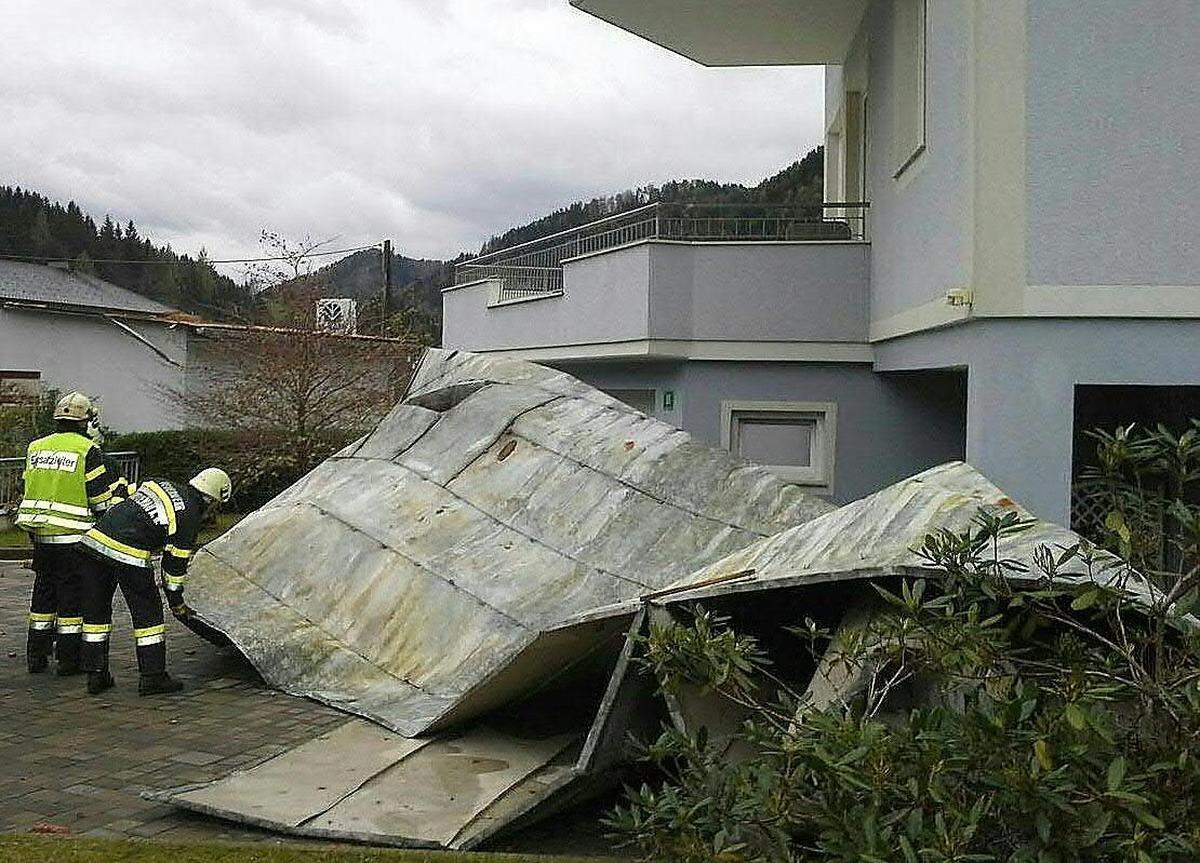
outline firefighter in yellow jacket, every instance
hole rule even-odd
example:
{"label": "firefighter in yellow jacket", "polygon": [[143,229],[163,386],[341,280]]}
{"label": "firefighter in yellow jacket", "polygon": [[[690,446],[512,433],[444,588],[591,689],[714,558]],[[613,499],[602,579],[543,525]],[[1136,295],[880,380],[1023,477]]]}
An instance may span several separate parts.
{"label": "firefighter in yellow jacket", "polygon": [[115,498],[116,478],[106,466],[100,448],[88,434],[96,425],[97,413],[88,396],[73,391],[59,399],[54,412],[56,431],[29,444],[24,475],[24,493],[15,523],[29,533],[33,544],[34,583],[30,607],[26,660],[31,674],[46,671],[52,651],[57,653],[59,676],[80,673],[81,611],[81,557],[78,543]]}

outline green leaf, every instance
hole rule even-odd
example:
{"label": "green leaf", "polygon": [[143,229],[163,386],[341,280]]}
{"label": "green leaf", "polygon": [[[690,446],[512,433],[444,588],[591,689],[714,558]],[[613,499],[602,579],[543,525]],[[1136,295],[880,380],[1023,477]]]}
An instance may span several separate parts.
{"label": "green leaf", "polygon": [[1141,823],[1153,829],[1160,830],[1165,828],[1164,822],[1156,816],[1141,807],[1135,806],[1131,808],[1138,819]]}
{"label": "green leaf", "polygon": [[1034,751],[1036,759],[1043,769],[1047,771],[1053,769],[1053,763],[1050,754],[1049,747],[1045,739],[1038,739],[1034,744]]}
{"label": "green leaf", "polygon": [[1105,527],[1115,533],[1124,542],[1129,542],[1132,534],[1121,512],[1115,510],[1108,513],[1105,519]]}
{"label": "green leaf", "polygon": [[1118,755],[1109,765],[1106,779],[1108,791],[1111,792],[1118,790],[1124,778],[1126,771],[1126,759],[1122,756]]}
{"label": "green leaf", "polygon": [[1092,588],[1081,593],[1071,602],[1071,608],[1078,611],[1087,609],[1097,604],[1103,593],[1099,588]]}
{"label": "green leaf", "polygon": [[1064,712],[1064,716],[1071,727],[1078,731],[1084,730],[1087,726],[1087,718],[1085,712],[1075,703],[1073,702],[1066,705]]}
{"label": "green leaf", "polygon": [[1043,844],[1048,844],[1050,839],[1051,829],[1050,821],[1044,811],[1040,810],[1036,813],[1035,820],[1035,826],[1039,837]]}
{"label": "green leaf", "polygon": [[1107,793],[1107,796],[1137,805],[1144,805],[1150,802],[1143,796],[1123,791],[1115,790]]}
{"label": "green leaf", "polygon": [[1081,841],[1082,847],[1089,847],[1099,842],[1107,831],[1114,817],[1114,812],[1107,810],[1099,813],[1098,817],[1086,821],[1083,826],[1083,835]]}

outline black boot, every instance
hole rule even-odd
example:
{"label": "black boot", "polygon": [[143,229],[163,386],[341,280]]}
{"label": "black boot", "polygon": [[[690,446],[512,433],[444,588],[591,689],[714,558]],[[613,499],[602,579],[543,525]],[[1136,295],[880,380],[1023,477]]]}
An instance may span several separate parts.
{"label": "black boot", "polygon": [[57,675],[61,677],[71,676],[79,674],[83,671],[81,664],[81,642],[78,634],[72,635],[60,635],[57,640],[55,651],[57,662]]}
{"label": "black boot", "polygon": [[89,695],[97,695],[114,686],[115,682],[111,674],[108,670],[88,671],[87,688]]}
{"label": "black boot", "polygon": [[54,630],[39,630],[29,629],[27,637],[26,650],[28,671],[32,674],[44,673],[48,667],[50,658],[54,652]]}
{"label": "black boot", "polygon": [[142,674],[139,681],[139,696],[176,693],[183,689],[183,684],[164,671]]}

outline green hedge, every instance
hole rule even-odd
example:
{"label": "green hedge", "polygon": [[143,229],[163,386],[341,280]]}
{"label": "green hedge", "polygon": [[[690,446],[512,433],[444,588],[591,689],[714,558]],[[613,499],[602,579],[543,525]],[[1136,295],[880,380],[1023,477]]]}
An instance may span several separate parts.
{"label": "green hedge", "polygon": [[140,473],[143,478],[158,477],[185,482],[206,466],[223,467],[233,478],[234,492],[229,509],[239,512],[248,512],[258,508],[299,479],[307,470],[307,466],[297,465],[288,460],[285,447],[267,445],[260,439],[230,431],[207,429],[188,429],[124,434],[110,437],[105,442],[105,451],[136,451],[140,457]]}
{"label": "green hedge", "polygon": [[116,435],[105,440],[105,451],[136,451],[140,457],[140,470],[142,477],[156,476],[176,481],[186,481],[219,458],[219,454],[228,454],[236,444],[233,433],[210,430],[181,430],[173,431],[140,432]]}

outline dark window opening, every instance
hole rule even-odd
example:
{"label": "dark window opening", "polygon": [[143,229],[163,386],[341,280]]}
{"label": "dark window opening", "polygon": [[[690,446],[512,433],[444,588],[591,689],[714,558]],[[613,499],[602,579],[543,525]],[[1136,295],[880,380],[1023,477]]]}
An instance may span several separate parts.
{"label": "dark window opening", "polygon": [[1111,432],[1120,427],[1135,423],[1144,428],[1152,429],[1161,424],[1177,435],[1187,429],[1193,418],[1200,418],[1200,386],[1084,385],[1077,385],[1075,389],[1072,464],[1071,527],[1086,536],[1098,536],[1097,528],[1104,515],[1089,497],[1082,479],[1097,462],[1096,452],[1097,442],[1087,433],[1098,428]]}

